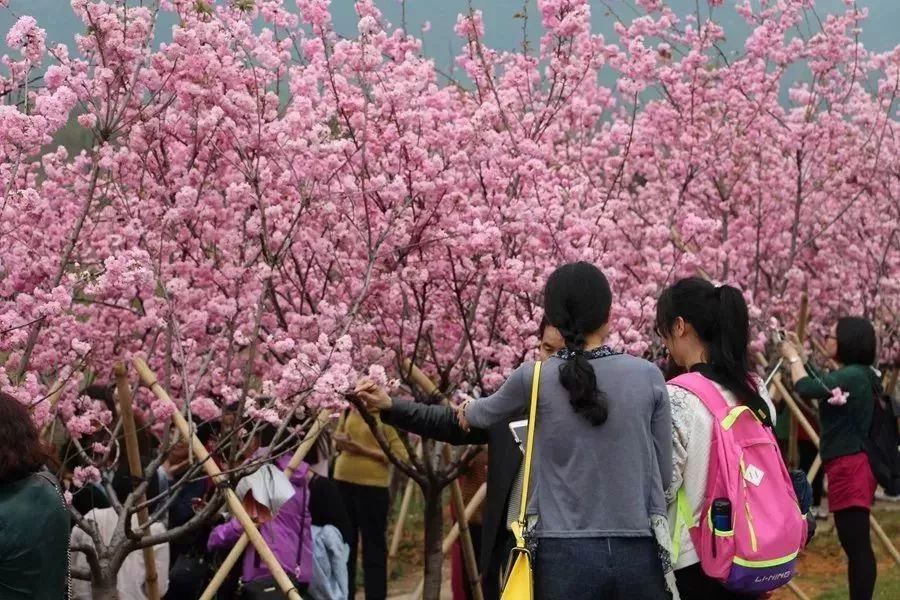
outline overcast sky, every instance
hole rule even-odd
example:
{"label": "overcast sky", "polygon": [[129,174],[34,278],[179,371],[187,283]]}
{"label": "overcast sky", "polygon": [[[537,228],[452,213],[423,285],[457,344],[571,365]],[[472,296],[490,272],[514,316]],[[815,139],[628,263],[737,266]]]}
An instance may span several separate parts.
{"label": "overcast sky", "polygon": [[[453,31],[457,15],[467,9],[467,0],[406,0],[406,21],[409,32],[419,32],[424,22],[429,21],[432,29],[424,35],[425,53],[434,58],[443,69],[449,65],[451,53],[455,54],[460,44]],[[83,30],[81,23],[74,16],[67,0],[10,0],[9,9],[0,8],[0,31],[5,33],[14,21],[13,15],[31,14],[47,32],[49,41],[71,44],[74,34]],[[472,4],[484,12],[487,42],[496,48],[513,49],[518,48],[522,38],[522,22],[512,17],[523,8],[523,0],[472,0]],[[888,50],[899,44],[900,0],[860,0],[859,5],[869,9],[870,17],[863,25],[863,41],[867,48],[878,51]],[[591,1],[594,31],[613,39],[611,8],[620,18],[627,19],[634,16],[632,0]],[[738,49],[747,29],[730,6],[736,0],[726,0],[725,6],[716,10],[716,18],[724,25],[731,40],[731,49]],[[350,35],[356,32],[356,18],[352,0],[333,0],[332,7],[335,25],[339,32]],[[401,2],[397,0],[375,0],[387,19],[399,27],[401,21]],[[541,33],[535,0],[528,0],[529,21],[528,36],[535,43]],[[817,0],[817,12],[821,15],[842,8],[843,0]],[[695,0],[668,0],[679,16],[694,10]],[[174,20],[170,14],[157,34],[160,40],[169,37]],[[9,52],[3,41],[1,52]],[[294,8],[294,1],[288,1],[287,6]]]}

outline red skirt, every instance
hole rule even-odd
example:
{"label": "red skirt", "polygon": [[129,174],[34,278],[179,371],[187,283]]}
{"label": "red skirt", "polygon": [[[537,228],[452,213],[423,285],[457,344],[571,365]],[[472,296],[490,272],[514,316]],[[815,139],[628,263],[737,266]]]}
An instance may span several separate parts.
{"label": "red skirt", "polygon": [[848,508],[871,508],[874,501],[874,495],[877,487],[877,483],[865,452],[860,452],[855,454],[843,456],[825,462],[824,467],[828,485],[828,508],[832,512]]}

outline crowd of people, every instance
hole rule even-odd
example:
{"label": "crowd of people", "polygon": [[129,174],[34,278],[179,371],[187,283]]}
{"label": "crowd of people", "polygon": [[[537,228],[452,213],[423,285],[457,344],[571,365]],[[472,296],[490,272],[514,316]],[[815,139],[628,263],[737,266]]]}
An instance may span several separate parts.
{"label": "crowd of people", "polygon": [[[581,261],[561,266],[546,281],[537,362],[522,363],[495,393],[454,406],[425,404],[392,397],[368,377],[360,380],[354,393],[369,410],[393,457],[408,459],[398,429],[455,445],[486,445],[486,449],[462,477],[467,499],[486,481],[486,501],[470,527],[478,554],[484,598],[500,598],[517,524],[523,528],[534,557],[535,596],[545,600],[582,598],[697,599],[763,598],[793,577],[797,554],[810,538],[823,492],[823,481],[788,472],[775,434],[782,411],[750,364],[750,317],[740,290],[697,278],[682,279],[661,292],[654,327],[669,356],[666,377],[655,363],[607,346],[614,298],[603,272]],[[262,465],[240,481],[236,490],[280,564],[303,597],[326,600],[356,597],[358,561],[362,563],[360,579],[366,600],[387,598],[387,528],[390,509],[391,464],[362,413],[347,408],[332,433],[321,436],[299,467],[285,474],[289,453],[269,459],[277,428],[260,426],[242,461]],[[119,534],[121,506],[139,483],[122,463],[105,483],[73,487],[70,478],[86,457],[61,440],[45,445],[23,402],[0,392],[0,599],[95,598],[95,582],[83,578],[106,557],[86,550],[98,542],[107,545]],[[882,383],[875,370],[877,341],[873,325],[862,317],[842,317],[832,326],[824,347],[833,370],[820,370],[795,336],[778,347],[795,392],[816,407],[829,509],[847,560],[850,600],[872,599],[877,573],[867,523],[878,483],[865,444]],[[221,510],[183,534],[154,547],[158,589],[167,599],[199,598],[216,566],[244,533],[239,521]],[[183,478],[191,460],[186,441],[174,445],[145,488],[152,509],[164,515],[148,529],[151,535],[186,526],[202,513],[217,487],[208,477]],[[274,588],[271,572],[251,545],[216,597],[262,598]],[[138,550],[123,559],[114,584],[119,600],[146,599],[146,563]],[[223,436],[233,435],[236,413],[226,409],[218,421],[202,423],[196,435],[219,463]],[[525,448],[509,426],[529,416],[531,389],[537,389],[532,448]],[[525,522],[519,522],[527,450],[533,455]],[[468,597],[458,554],[454,560],[454,597]],[[152,447],[161,444],[142,426],[141,455],[146,469]],[[111,388],[96,386],[85,392],[115,408]],[[817,454],[814,447],[800,461],[809,467]],[[68,504],[82,517],[72,521]]]}
{"label": "crowd of people", "polygon": [[[710,484],[720,428],[706,394],[720,397],[727,414],[747,414],[761,454],[779,448],[774,431],[783,404],[773,402],[763,381],[750,367],[750,319],[745,299],[737,288],[696,278],[681,279],[662,293],[657,306],[656,331],[668,352],[668,382],[656,365],[605,346],[613,297],[603,273],[591,264],[579,263],[562,266],[547,281],[544,300],[545,318],[541,325],[539,357],[546,364],[540,375],[533,471],[534,491],[528,505],[528,523],[535,548],[535,597],[551,600],[577,598],[763,598],[770,592],[722,576],[706,563],[711,546],[695,534],[701,527],[676,527],[680,518],[697,525],[711,517]],[[872,599],[877,569],[869,537],[868,519],[877,484],[864,447],[882,385],[876,371],[876,335],[872,323],[861,317],[842,317],[830,330],[824,358],[836,365],[827,375],[816,368],[795,336],[777,348],[789,369],[795,392],[805,399],[817,401],[829,504],[848,563],[849,598]],[[463,403],[460,407],[429,406],[391,397],[371,380],[360,380],[356,393],[390,425],[452,444],[486,444],[488,456],[487,499],[481,528],[480,561],[484,598],[499,598],[513,538],[524,457],[508,426],[527,417],[534,362],[519,366],[495,394]],[[777,467],[767,474],[751,464],[741,475],[743,488],[760,487],[762,479],[779,480],[775,493],[788,520],[772,531],[755,532],[747,501],[747,515],[728,515],[750,524],[750,545],[794,543],[795,551],[773,566],[784,571],[756,576],[769,588],[785,583],[792,577],[797,553],[815,530],[813,505],[820,506],[822,481],[810,487],[803,472],[787,473],[779,452]],[[700,394],[680,380],[685,372],[708,384]],[[736,534],[711,527],[713,563],[717,541]]]}
{"label": "crowd of people", "polygon": [[[388,516],[389,462],[356,411],[347,410],[334,435],[323,433],[295,469],[288,475],[289,452],[272,453],[277,430],[274,425],[257,426],[241,460],[251,473],[238,481],[235,490],[277,560],[304,599],[343,600],[354,595],[357,541],[362,538],[366,592],[370,598],[385,598],[387,593],[385,528]],[[116,538],[124,535],[119,516],[127,499],[144,480],[130,475],[126,461],[112,470],[108,480],[74,486],[73,475],[85,462],[85,452],[74,452],[67,442],[58,447],[44,442],[32,422],[26,405],[9,395],[0,393],[0,572],[0,600],[71,598],[78,600],[106,599],[97,571],[103,572],[103,563],[115,560]],[[147,528],[152,537],[180,527],[185,532],[153,547],[156,586],[162,598],[181,600],[200,598],[215,571],[245,531],[238,521],[223,509],[199,520],[218,486],[202,472],[189,473],[189,448],[183,439],[172,446],[155,476],[147,479],[144,494],[151,513],[163,515]],[[250,544],[217,592],[216,598],[252,600],[280,594],[268,567]],[[137,549],[124,556],[111,584],[118,600],[142,600],[149,597],[148,576],[144,555]],[[235,434],[233,406],[217,420],[200,423],[195,435],[222,469],[228,467],[223,437]],[[153,446],[161,442],[139,423],[139,443],[142,467],[150,465]],[[96,386],[86,391],[114,408],[110,389]],[[384,426],[390,440],[398,441],[396,431]],[[131,529],[139,530],[138,514],[132,515]],[[90,447],[94,440],[84,438],[78,446]]]}

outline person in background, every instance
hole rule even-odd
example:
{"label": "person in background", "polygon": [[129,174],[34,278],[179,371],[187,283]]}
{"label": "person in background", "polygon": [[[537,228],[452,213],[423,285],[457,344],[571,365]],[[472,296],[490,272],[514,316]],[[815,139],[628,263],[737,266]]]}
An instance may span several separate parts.
{"label": "person in background", "polygon": [[0,598],[8,600],[58,599],[66,597],[68,584],[68,554],[70,530],[70,519],[60,490],[55,480],[45,468],[49,458],[27,407],[10,395],[0,392]]}
{"label": "person in background", "polygon": [[338,483],[329,477],[328,471],[330,450],[331,446],[330,436],[327,431],[323,431],[304,459],[309,466],[308,475],[310,494],[309,507],[313,526],[318,527],[333,526],[338,530],[344,542],[352,535],[352,526],[350,516],[344,503],[344,499]]}
{"label": "person in background", "polygon": [[[487,482],[487,451],[481,451],[472,461],[466,469],[460,475],[458,479],[463,499],[464,505],[468,505],[480,486]],[[472,592],[466,576],[461,540],[457,539],[451,550],[451,582],[454,600],[471,600]],[[479,556],[481,552],[483,509],[483,504],[474,513],[468,523],[475,556]],[[451,520],[458,521],[455,508],[451,504]]]}
{"label": "person in background", "polygon": [[[183,483],[176,491],[168,512],[169,528],[181,527],[195,516],[197,506],[213,493],[215,487],[212,480],[199,471],[197,477]],[[188,459],[190,455],[187,442],[182,439],[171,448],[169,458],[162,466],[167,477],[167,488],[173,488],[189,468]],[[205,543],[209,532],[208,528],[202,527],[173,542],[171,549],[173,566],[182,555],[196,557],[205,553]],[[210,452],[215,451],[215,428],[213,424],[201,422],[196,431],[196,436]]]}
{"label": "person in background", "polygon": [[782,354],[789,367],[795,391],[803,398],[819,400],[821,427],[820,451],[827,480],[829,509],[833,514],[838,537],[849,562],[848,578],[850,600],[868,600],[872,598],[877,576],[877,565],[870,541],[869,515],[877,485],[863,445],[872,421],[876,393],[880,388],[880,381],[873,367],[876,360],[876,334],[871,322],[862,317],[843,317],[831,328],[825,346],[827,357],[835,361],[838,368],[827,374],[821,372],[809,361],[801,344],[794,338],[782,344]]}
{"label": "person in background", "polygon": [[[172,447],[160,469],[167,481],[164,487],[173,495],[168,514],[169,528],[182,526],[191,520],[215,491],[215,486],[210,478],[205,476],[202,470],[193,465],[194,470],[189,475],[191,454],[186,440],[179,440]],[[195,529],[170,543],[171,563],[168,600],[199,597],[212,573],[213,559],[207,553],[206,544],[212,525],[204,523]],[[196,436],[211,454],[216,451],[216,423],[202,422],[194,416],[193,421],[197,423]],[[226,590],[236,589],[238,574],[235,568],[235,573],[226,580],[221,589]]]}
{"label": "person in background", "polygon": [[[119,600],[145,600],[149,598],[146,587],[146,572],[143,553],[140,549],[130,553],[125,559],[117,575],[116,586]],[[84,515],[85,520],[93,522],[104,545],[110,543],[118,525],[119,515],[113,507],[92,510]],[[164,594],[168,591],[170,559],[168,543],[153,546],[160,594]],[[112,486],[119,503],[124,503],[133,489],[131,477],[125,464],[113,476]],[[94,596],[91,582],[82,580],[73,580],[73,600],[91,600]],[[77,526],[72,533],[72,546],[93,546],[94,542],[89,534]],[[88,560],[83,552],[73,552],[72,562],[73,568],[88,569]],[[146,494],[147,498],[151,498],[159,494],[157,478],[153,478],[148,484]],[[149,530],[151,535],[163,533],[166,529],[161,522],[153,522]],[[131,526],[136,531],[139,526],[138,517],[136,513],[132,515]]]}
{"label": "person in background", "polygon": [[[577,598],[635,598],[664,600],[669,597],[658,544],[669,544],[663,481],[671,480],[671,417],[664,379],[658,368],[646,360],[614,351],[603,343],[608,336],[612,294],[604,273],[588,262],[561,265],[549,278],[544,289],[544,306],[549,323],[559,330],[567,347],[545,362],[540,377],[535,428],[533,470],[534,488],[526,508],[537,544],[534,578],[535,597],[545,600],[571,600]],[[529,410],[535,363],[525,363],[515,370],[494,395],[466,401],[456,411],[461,428],[488,428]],[[384,391],[362,382],[357,389],[386,404]]]}
{"label": "person in background", "polygon": [[[523,455],[509,428],[509,422],[527,418],[527,409],[486,429],[472,427],[468,432],[460,427],[454,407],[443,405],[431,405],[391,398],[385,393],[380,393],[369,379],[362,379],[357,386],[360,397],[371,407],[379,409],[383,422],[419,435],[455,445],[488,445],[487,494],[483,510],[480,560],[484,600],[499,600],[501,575],[515,541],[510,530],[510,524],[517,516],[516,512],[521,491]],[[540,322],[538,333],[538,360],[545,361],[566,346],[559,330],[550,325],[545,315]]]}
{"label": "person in background", "polygon": [[[727,285],[717,287],[702,278],[687,278],[677,282],[662,293],[657,304],[656,331],[663,340],[672,360],[685,370],[699,373],[714,383],[730,406],[747,405],[767,425],[774,423],[775,411],[761,380],[754,387],[748,365],[749,317],[746,303],[740,291]],[[670,383],[667,387],[670,398],[673,423],[673,475],[666,494],[669,501],[670,523],[674,523],[676,514],[676,494],[683,488],[695,519],[700,519],[706,490],[714,422],[712,415],[697,395]],[[675,561],[675,575],[680,596],[686,600],[748,598],[728,591],[718,581],[707,576],[703,571],[687,527],[684,527],[680,542],[680,552]]]}
{"label": "person in background", "polygon": [[[385,600],[387,592],[387,549],[386,532],[389,508],[389,460],[378,445],[375,437],[356,408],[350,408],[342,417],[334,437],[336,448],[340,453],[335,461],[334,478],[338,483],[350,520],[350,533],[346,540],[350,549],[348,567],[350,598],[354,597],[358,540],[362,537],[362,550],[365,596],[367,600]],[[377,425],[390,447],[392,454],[401,460],[408,460],[408,454],[395,429],[382,423],[379,417],[375,415]]]}
{"label": "person in background", "polygon": [[[798,468],[805,473],[809,471],[820,451],[803,427],[798,428]],[[825,471],[820,468],[811,484],[812,493],[811,502],[811,512],[815,518],[823,520],[827,518],[827,511],[821,507],[821,502],[824,495],[824,483]],[[814,429],[819,434],[820,427],[817,419],[806,416]]]}
{"label": "person in background", "polygon": [[309,466],[307,477],[309,483],[310,499],[309,506],[312,525],[314,553],[313,577],[310,583],[309,594],[314,600],[346,600],[349,592],[348,571],[349,545],[344,541],[350,537],[352,526],[338,483],[329,477],[331,437],[326,429],[321,433],[313,446],[303,459]]}
{"label": "person in background", "polygon": [[[312,526],[309,508],[308,464],[301,462],[288,480],[294,491],[285,503],[275,508],[271,499],[254,497],[253,501],[270,509],[259,513],[262,517],[259,531],[285,571],[295,582],[301,594],[306,590],[312,577],[313,561]],[[216,527],[210,532],[206,548],[211,552],[220,552],[230,550],[245,531],[235,517],[227,522]],[[246,550],[243,557],[241,581],[245,583],[270,579],[272,574],[251,545]],[[277,428],[268,424],[261,428],[259,435],[259,447],[250,460],[255,460],[271,443]],[[290,462],[291,454],[284,454],[275,461],[276,470],[283,472]],[[247,491],[246,495],[253,495],[251,491]],[[245,496],[244,505],[248,504]]]}

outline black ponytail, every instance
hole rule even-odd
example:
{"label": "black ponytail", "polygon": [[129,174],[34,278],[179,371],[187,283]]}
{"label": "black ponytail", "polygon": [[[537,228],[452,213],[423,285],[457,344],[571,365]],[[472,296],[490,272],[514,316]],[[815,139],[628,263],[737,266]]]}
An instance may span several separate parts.
{"label": "black ponytail", "polygon": [[706,280],[698,278],[688,278],[679,281],[665,290],[658,301],[656,323],[657,330],[663,336],[669,335],[676,319],[680,317],[691,325],[706,347],[709,364],[699,370],[734,394],[739,402],[749,407],[767,425],[771,424],[771,417],[768,408],[751,381],[748,355],[749,335],[749,311],[743,295],[737,288],[727,285],[717,287]]}
{"label": "black ponytail", "polygon": [[598,268],[588,262],[578,262],[564,265],[555,270],[548,279],[544,294],[545,314],[548,321],[560,331],[571,356],[559,369],[561,385],[570,393],[570,402],[576,413],[584,417],[595,427],[604,423],[608,416],[608,401],[605,395],[597,386],[595,371],[584,353],[587,335],[601,328],[608,321],[612,299],[611,291],[607,279]]}

